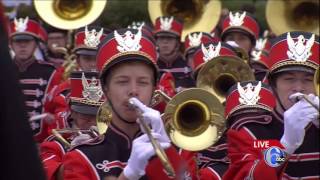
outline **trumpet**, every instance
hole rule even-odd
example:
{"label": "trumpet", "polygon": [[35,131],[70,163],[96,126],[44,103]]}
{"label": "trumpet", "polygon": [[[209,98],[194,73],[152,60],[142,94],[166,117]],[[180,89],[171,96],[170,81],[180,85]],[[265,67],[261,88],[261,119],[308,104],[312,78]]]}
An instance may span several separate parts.
{"label": "trumpet", "polygon": [[[140,120],[140,124],[141,124],[143,128],[151,142],[152,145],[155,150],[156,153],[164,167],[167,172],[169,177],[175,177],[175,173],[173,168],[169,161],[167,156],[164,151],[160,146],[158,142],[158,141],[155,140],[151,134],[151,132],[150,127],[146,124],[142,118]],[[132,108],[136,109],[139,114],[142,114],[144,110],[143,109],[142,104],[138,99],[134,98],[130,98],[129,100],[129,104]]]}

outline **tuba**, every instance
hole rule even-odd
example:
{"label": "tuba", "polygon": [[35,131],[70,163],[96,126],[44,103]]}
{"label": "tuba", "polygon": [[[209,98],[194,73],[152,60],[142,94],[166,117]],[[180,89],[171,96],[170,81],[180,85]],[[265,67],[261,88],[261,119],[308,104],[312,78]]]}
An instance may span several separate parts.
{"label": "tuba", "polygon": [[[72,46],[72,38],[73,30],[89,24],[98,18],[103,11],[106,5],[107,0],[79,0],[75,1],[69,0],[34,0],[34,5],[35,9],[40,17],[47,23],[57,28],[62,29],[69,30],[68,36],[69,46],[69,51]],[[65,62],[62,64],[65,69],[63,76],[63,80],[67,79],[72,71],[77,67],[76,57],[70,53],[67,49],[55,47],[56,51],[60,51],[61,53],[65,55]]]}
{"label": "tuba", "polygon": [[311,32],[319,35],[319,0],[268,0],[266,6],[266,18],[270,28],[276,35],[279,35],[286,32],[295,31],[302,31]]}
{"label": "tuba", "polygon": [[75,1],[67,0],[35,0],[34,3],[35,8],[40,17],[47,23],[57,28],[63,29],[70,30],[76,29],[89,24],[93,22],[97,18],[98,18],[106,6],[107,0],[79,0]]}
{"label": "tuba", "polygon": [[177,0],[148,0],[148,9],[150,18],[154,24],[157,17],[164,16],[174,16],[184,21],[184,28],[182,32],[181,40],[183,41],[185,36],[190,33],[196,31],[211,32],[218,22],[220,17],[221,6],[221,2],[217,0],[183,0],[185,1]]}
{"label": "tuba", "polygon": [[220,56],[205,63],[203,67],[200,70],[198,74],[196,84],[198,88],[204,88],[202,89],[212,90],[214,95],[219,99],[220,103],[224,103],[228,92],[229,88],[238,82],[255,80],[254,74],[250,66],[241,59],[236,57]]}

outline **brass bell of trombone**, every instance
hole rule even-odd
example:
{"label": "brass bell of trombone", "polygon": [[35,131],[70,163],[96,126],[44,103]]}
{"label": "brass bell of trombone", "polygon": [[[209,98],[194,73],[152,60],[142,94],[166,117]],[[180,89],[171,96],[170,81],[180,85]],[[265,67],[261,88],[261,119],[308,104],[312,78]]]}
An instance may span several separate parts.
{"label": "brass bell of trombone", "polygon": [[108,125],[111,121],[112,119],[112,115],[111,108],[108,103],[108,102],[105,101],[102,105],[100,105],[99,109],[98,109],[96,117],[96,121],[98,132],[100,135],[105,133],[108,127]]}
{"label": "brass bell of trombone", "polygon": [[286,32],[295,31],[300,31],[311,32],[319,35],[319,0],[268,0],[266,6],[266,18],[270,28],[277,36]]}
{"label": "brass bell of trombone", "polygon": [[181,40],[183,41],[186,35],[192,32],[206,32],[210,33],[214,28],[218,22],[220,17],[221,7],[221,2],[218,0],[182,0],[184,1],[178,0],[148,0],[148,8],[150,19],[154,24],[157,17],[164,16],[174,16],[184,21],[184,27],[182,33]]}
{"label": "brass bell of trombone", "polygon": [[75,1],[71,0],[34,0],[34,5],[37,12],[42,19],[47,23],[57,28],[62,29],[70,30],[71,29],[76,29],[89,24],[93,22],[97,18],[98,18],[106,6],[107,0],[79,0]]}
{"label": "brass bell of trombone", "polygon": [[212,93],[219,99],[220,103],[224,103],[226,98],[227,93],[230,87],[239,82],[256,80],[253,72],[249,65],[245,63],[242,59],[236,57],[226,56],[219,56],[215,58],[206,62],[200,70],[197,76],[196,85],[199,89],[200,88],[206,89],[214,92]]}
{"label": "brass bell of trombone", "polygon": [[168,103],[165,109],[163,117],[168,135],[173,143],[179,147],[186,150],[193,151],[197,151],[205,149],[213,145],[221,136],[225,129],[225,120],[223,115],[224,111],[223,107],[217,98],[209,91],[203,89],[197,88],[190,88],[179,93],[172,98]]}

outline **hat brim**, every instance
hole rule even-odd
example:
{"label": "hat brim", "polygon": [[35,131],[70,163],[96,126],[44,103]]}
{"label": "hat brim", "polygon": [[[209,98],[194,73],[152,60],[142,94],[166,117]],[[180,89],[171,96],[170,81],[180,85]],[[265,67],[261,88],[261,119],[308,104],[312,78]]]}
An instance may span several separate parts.
{"label": "hat brim", "polygon": [[315,71],[316,70],[310,67],[298,65],[290,65],[292,66],[282,67],[277,69],[272,72],[272,74],[285,72],[296,71],[304,72],[312,74],[314,74]]}
{"label": "hat brim", "polygon": [[71,109],[76,112],[83,114],[90,115],[96,115],[98,111],[98,108],[100,107],[94,106],[84,105],[74,104],[72,106],[71,104]]}
{"label": "hat brim", "polygon": [[75,54],[79,55],[83,55],[96,56],[97,55],[97,51],[96,50],[88,49],[76,49],[75,52]]}
{"label": "hat brim", "polygon": [[181,37],[176,34],[171,32],[165,31],[159,31],[161,32],[157,32],[155,35],[156,38],[163,37],[170,37],[175,38],[179,38]]}
{"label": "hat brim", "polygon": [[31,36],[33,35],[25,34],[17,34],[13,36],[12,39],[13,41],[26,40],[35,40],[35,37]]}

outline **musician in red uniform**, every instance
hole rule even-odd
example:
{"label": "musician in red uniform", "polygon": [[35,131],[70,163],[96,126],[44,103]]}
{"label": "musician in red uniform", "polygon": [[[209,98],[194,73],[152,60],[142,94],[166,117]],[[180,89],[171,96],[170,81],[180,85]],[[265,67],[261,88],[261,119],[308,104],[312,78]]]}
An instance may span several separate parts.
{"label": "musician in red uniform", "polygon": [[191,76],[191,70],[186,61],[183,57],[180,51],[180,47],[181,45],[180,40],[183,27],[183,23],[177,19],[172,16],[168,17],[166,16],[156,18],[154,31],[154,35],[158,49],[159,56],[157,62],[158,68],[159,66],[160,76],[166,72],[171,72],[175,79],[175,83],[176,91],[178,92],[185,88],[194,87],[194,82]]}
{"label": "musician in red uniform", "polygon": [[71,83],[70,108],[70,113],[66,112],[60,113],[58,118],[63,119],[60,121],[66,121],[69,125],[67,126],[71,128],[65,128],[66,131],[71,130],[68,132],[66,132],[60,135],[67,141],[67,143],[58,138],[54,135],[49,136],[40,146],[40,150],[42,161],[46,171],[47,177],[49,180],[53,180],[58,178],[62,176],[62,160],[63,156],[71,147],[93,138],[98,132],[93,131],[85,133],[79,134],[75,132],[71,132],[74,129],[89,130],[92,126],[96,126],[96,115],[99,107],[104,101],[103,94],[98,77],[98,72],[89,72],[77,71],[72,73],[70,79]]}
{"label": "musician in red uniform", "polygon": [[[165,131],[159,112],[145,106],[150,104],[153,92],[156,86],[158,76],[156,62],[156,48],[152,41],[139,30],[122,29],[110,33],[99,48],[97,58],[97,67],[100,72],[100,79],[104,93],[111,108],[112,116],[112,120],[108,127],[106,133],[102,136],[87,144],[79,146],[65,155],[64,160],[64,179],[88,179],[92,180],[97,179],[137,179],[141,178],[160,179],[164,179],[168,178],[166,172],[157,157],[152,158],[155,152],[146,134],[141,133],[137,119],[142,118],[151,126],[153,136],[165,150],[169,158],[169,160],[175,170],[176,178],[192,177],[187,164],[178,154],[174,148],[170,146],[170,141]],[[130,97],[135,97],[144,104],[144,113],[138,115],[136,110],[130,107],[128,101]]]}
{"label": "musician in red uniform", "polygon": [[[297,97],[301,97],[301,93],[305,94],[308,99],[315,105],[319,105],[319,97],[314,95],[315,89],[313,82],[314,72],[319,66],[319,37],[313,34],[305,32],[293,32],[280,35],[273,43],[270,51],[269,62],[270,72],[268,79],[277,100],[277,103],[271,116],[264,118],[261,116],[247,116],[241,119],[235,119],[242,122],[238,124],[237,128],[233,128],[228,131],[228,155],[231,160],[231,164],[224,177],[224,179],[291,179],[319,179],[319,111],[304,99],[296,101]],[[271,140],[279,141],[279,147],[283,147],[283,151],[286,155],[285,161],[277,167],[271,167],[268,163],[262,151],[253,147],[253,140]]]}
{"label": "musician in red uniform", "polygon": [[[95,71],[96,67],[95,66],[95,59],[97,51],[97,47],[102,40],[106,35],[103,28],[95,27],[85,27],[78,29],[75,35],[75,47],[73,51],[77,57],[77,62],[74,66],[78,66],[80,70],[87,71]],[[51,134],[51,129],[58,128],[63,128],[67,127],[67,123],[57,116],[63,112],[68,111],[68,103],[66,98],[70,90],[70,81],[61,79],[62,83],[54,87],[52,91],[50,91],[44,102],[45,106],[45,112],[52,114],[52,118],[56,121],[52,123],[51,127],[48,131],[49,134]],[[61,78],[66,75],[64,67],[60,67],[58,70],[61,74]]]}
{"label": "musician in red uniform", "polygon": [[[30,117],[43,113],[44,109],[43,100],[46,95],[57,83],[55,78],[56,72],[54,67],[50,64],[43,61],[40,61],[34,57],[34,53],[44,32],[42,28],[39,23],[26,17],[27,18],[18,18],[11,22],[10,27],[10,45],[15,54],[13,61],[15,62],[17,70],[19,73],[19,78],[22,89],[22,91],[26,98],[25,103],[27,112]],[[48,120],[47,122],[43,118],[30,122],[33,130],[34,136],[36,141],[41,142],[47,135]]]}

